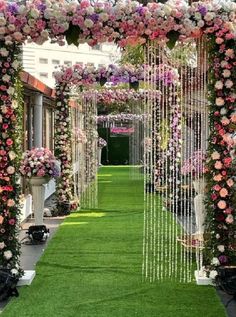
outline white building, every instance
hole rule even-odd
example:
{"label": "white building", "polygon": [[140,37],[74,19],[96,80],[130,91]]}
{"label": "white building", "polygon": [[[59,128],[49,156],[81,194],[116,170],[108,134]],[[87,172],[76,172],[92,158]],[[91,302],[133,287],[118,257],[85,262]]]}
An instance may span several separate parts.
{"label": "white building", "polygon": [[93,65],[97,67],[101,65],[108,65],[117,62],[120,56],[120,52],[116,45],[108,43],[95,46],[96,47],[91,47],[86,44],[80,44],[79,48],[73,45],[67,45],[61,46],[48,42],[43,45],[39,46],[33,43],[27,44],[23,46],[23,66],[24,70],[43,82],[50,87],[54,87],[55,81],[53,77],[53,73],[58,65],[66,65],[71,66],[77,63],[84,65]]}

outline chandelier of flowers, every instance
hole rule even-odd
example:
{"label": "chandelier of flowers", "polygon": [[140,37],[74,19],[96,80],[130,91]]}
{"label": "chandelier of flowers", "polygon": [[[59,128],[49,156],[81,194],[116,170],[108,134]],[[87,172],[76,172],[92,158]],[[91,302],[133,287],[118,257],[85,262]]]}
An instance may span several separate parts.
{"label": "chandelier of flowers", "polygon": [[[207,207],[208,211],[207,228],[210,233],[207,246],[209,262],[215,265],[222,264],[231,264],[235,262],[235,208],[233,204],[234,184],[234,172],[230,155],[231,147],[228,141],[236,129],[235,122],[235,86],[236,60],[235,51],[236,23],[235,19],[236,3],[229,1],[222,1],[194,2],[190,4],[180,0],[176,1],[171,0],[164,3],[149,3],[145,6],[135,1],[117,2],[114,6],[109,2],[98,2],[93,4],[86,0],[78,2],[33,0],[25,3],[14,3],[4,0],[0,1],[0,39],[1,43],[0,54],[0,70],[1,74],[0,87],[1,142],[0,146],[1,156],[0,184],[2,189],[0,195],[1,206],[0,241],[0,261],[3,267],[10,269],[18,276],[21,274],[19,268],[19,247],[16,236],[19,205],[18,183],[14,173],[18,166],[17,149],[18,139],[17,134],[18,128],[16,118],[18,114],[14,101],[16,97],[14,93],[15,79],[17,72],[17,66],[18,46],[28,41],[41,44],[49,39],[60,44],[68,43],[77,45],[84,42],[94,45],[108,41],[117,43],[122,46],[153,41],[173,47],[177,40],[207,36],[209,47],[209,70],[210,130],[208,161],[208,198]],[[69,128],[67,103],[68,85],[65,83],[57,86],[57,105],[56,120],[62,124],[57,126],[60,137],[56,142],[56,146],[64,148]],[[69,167],[70,161],[66,156],[64,165]],[[63,175],[66,183],[67,175]]]}

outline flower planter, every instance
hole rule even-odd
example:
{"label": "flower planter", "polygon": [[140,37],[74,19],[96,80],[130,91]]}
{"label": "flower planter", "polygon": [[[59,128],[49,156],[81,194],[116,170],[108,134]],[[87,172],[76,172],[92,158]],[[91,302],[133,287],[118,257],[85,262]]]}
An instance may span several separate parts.
{"label": "flower planter", "polygon": [[49,182],[47,177],[31,177],[29,180],[29,182],[31,186],[33,203],[33,207],[35,220],[35,225],[43,225],[43,214],[44,206],[45,192],[45,188],[43,185]]}

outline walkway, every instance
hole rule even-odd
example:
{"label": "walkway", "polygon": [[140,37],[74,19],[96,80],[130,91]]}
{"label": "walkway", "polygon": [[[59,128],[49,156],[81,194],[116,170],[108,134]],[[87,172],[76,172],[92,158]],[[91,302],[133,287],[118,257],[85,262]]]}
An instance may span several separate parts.
{"label": "walkway", "polygon": [[214,289],[206,286],[201,287],[194,284],[165,283],[145,284],[141,283],[143,207],[143,181],[129,179],[130,167],[102,167],[99,178],[99,208],[95,210],[85,210],[72,215],[66,219],[50,242],[48,247],[37,266],[37,275],[32,285],[21,289],[19,299],[14,299],[2,314],[2,317],[100,317],[219,317],[226,316]]}

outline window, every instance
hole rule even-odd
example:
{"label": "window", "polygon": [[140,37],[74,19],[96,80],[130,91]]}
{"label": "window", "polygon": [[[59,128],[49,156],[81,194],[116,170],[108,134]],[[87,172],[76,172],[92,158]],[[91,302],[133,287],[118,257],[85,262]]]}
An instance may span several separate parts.
{"label": "window", "polygon": [[59,65],[60,63],[60,61],[58,60],[53,59],[52,62],[53,65]]}
{"label": "window", "polygon": [[39,58],[39,63],[42,64],[48,64],[48,59],[44,58]]}
{"label": "window", "polygon": [[43,130],[43,146],[53,151],[53,138],[54,122],[53,109],[49,107],[45,106],[44,107],[44,111]]}
{"label": "window", "polygon": [[48,78],[48,73],[44,72],[46,73],[39,73],[40,78],[44,79],[47,78]]}
{"label": "window", "polygon": [[70,61],[64,61],[64,64],[69,67],[72,66],[72,62]]}

